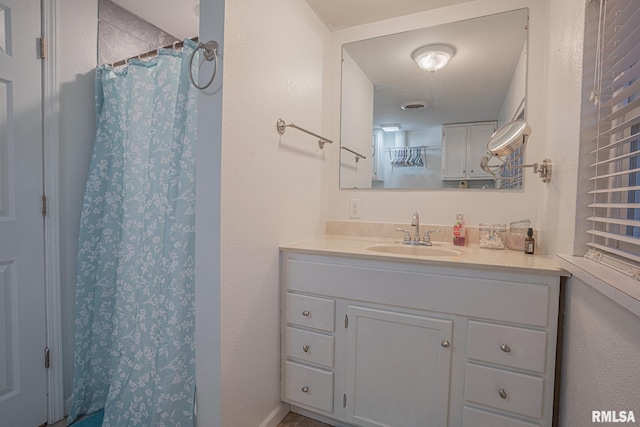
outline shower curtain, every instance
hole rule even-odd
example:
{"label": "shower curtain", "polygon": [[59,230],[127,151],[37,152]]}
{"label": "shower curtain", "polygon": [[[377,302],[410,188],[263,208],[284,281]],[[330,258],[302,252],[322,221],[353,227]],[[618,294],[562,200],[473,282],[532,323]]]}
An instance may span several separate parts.
{"label": "shower curtain", "polygon": [[107,66],[98,67],[96,74],[97,133],[85,193],[80,226],[76,302],[74,372],[72,402],[68,423],[73,423],[79,416],[104,410],[104,427],[148,426],[193,426],[195,375],[194,245],[195,233],[195,154],[197,93],[190,83],[189,73],[190,56],[197,46],[190,40],[185,40],[183,52],[161,48],[157,57],[149,61],[133,60],[123,69],[115,70]]}

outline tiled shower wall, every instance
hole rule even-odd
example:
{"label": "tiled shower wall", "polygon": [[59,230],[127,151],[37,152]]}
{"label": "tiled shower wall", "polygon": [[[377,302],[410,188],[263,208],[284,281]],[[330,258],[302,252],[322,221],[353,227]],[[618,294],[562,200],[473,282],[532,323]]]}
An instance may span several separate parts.
{"label": "tiled shower wall", "polygon": [[112,63],[144,53],[172,43],[178,39],[108,0],[99,0],[98,51],[98,65]]}

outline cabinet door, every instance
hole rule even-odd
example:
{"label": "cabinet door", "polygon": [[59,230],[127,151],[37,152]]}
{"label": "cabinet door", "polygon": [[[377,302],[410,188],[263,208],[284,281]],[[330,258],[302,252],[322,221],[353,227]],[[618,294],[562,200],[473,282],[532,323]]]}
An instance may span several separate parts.
{"label": "cabinet door", "polygon": [[467,144],[467,125],[461,126],[443,126],[443,179],[465,179],[467,175],[466,170]]}
{"label": "cabinet door", "polygon": [[467,167],[468,177],[474,179],[479,179],[483,178],[488,179],[493,179],[492,175],[484,171],[480,166],[480,161],[487,151],[487,143],[492,135],[495,131],[495,123],[480,123],[478,124],[472,124],[469,131],[468,150],[468,158]]}
{"label": "cabinet door", "polygon": [[412,427],[447,426],[452,338],[452,321],[398,312],[354,306],[348,306],[348,364],[346,408],[349,421],[361,426]]}

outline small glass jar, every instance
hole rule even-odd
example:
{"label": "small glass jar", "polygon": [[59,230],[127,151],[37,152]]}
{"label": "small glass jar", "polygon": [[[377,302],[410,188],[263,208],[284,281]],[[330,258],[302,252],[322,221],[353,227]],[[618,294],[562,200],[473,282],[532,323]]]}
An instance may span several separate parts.
{"label": "small glass jar", "polygon": [[481,248],[494,249],[504,249],[506,240],[506,224],[479,223],[479,244]]}
{"label": "small glass jar", "polygon": [[525,246],[525,240],[527,237],[527,231],[531,226],[531,221],[527,219],[525,220],[515,221],[510,223],[506,238],[506,244],[507,248],[512,250],[523,251]]}

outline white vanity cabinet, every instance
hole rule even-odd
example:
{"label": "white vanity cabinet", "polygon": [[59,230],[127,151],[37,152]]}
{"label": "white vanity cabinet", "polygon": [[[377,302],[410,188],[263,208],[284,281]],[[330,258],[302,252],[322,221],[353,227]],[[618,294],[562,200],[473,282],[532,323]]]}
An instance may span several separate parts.
{"label": "white vanity cabinet", "polygon": [[490,174],[481,169],[480,165],[480,161],[487,151],[486,146],[489,139],[496,129],[496,122],[479,122],[477,123],[470,123],[443,125],[443,140],[442,144],[443,152],[443,168],[442,172],[443,180],[463,180],[486,179],[494,179]]}
{"label": "white vanity cabinet", "polygon": [[291,404],[294,411],[340,426],[391,427],[513,427],[552,426],[555,379],[560,274],[556,272],[537,273],[454,266],[352,256],[348,257],[283,250],[281,258],[282,304],[282,400]]}
{"label": "white vanity cabinet", "polygon": [[450,344],[452,329],[452,321],[389,310],[349,305],[347,311],[349,324],[347,328],[347,388],[346,395],[347,419],[354,424],[370,427],[389,426],[446,425],[448,406],[450,361],[451,357]]}

